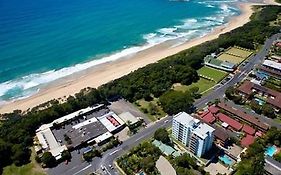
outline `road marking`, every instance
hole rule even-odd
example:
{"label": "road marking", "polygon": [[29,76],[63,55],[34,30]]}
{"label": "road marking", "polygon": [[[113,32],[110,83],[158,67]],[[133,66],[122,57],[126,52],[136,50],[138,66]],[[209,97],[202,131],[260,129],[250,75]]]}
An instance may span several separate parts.
{"label": "road marking", "polygon": [[72,175],[74,175],[78,174],[83,171],[87,169],[92,166],[90,163],[89,165],[85,167],[77,172]]}
{"label": "road marking", "polygon": [[121,150],[119,149],[116,150],[109,154],[110,155],[112,155]]}

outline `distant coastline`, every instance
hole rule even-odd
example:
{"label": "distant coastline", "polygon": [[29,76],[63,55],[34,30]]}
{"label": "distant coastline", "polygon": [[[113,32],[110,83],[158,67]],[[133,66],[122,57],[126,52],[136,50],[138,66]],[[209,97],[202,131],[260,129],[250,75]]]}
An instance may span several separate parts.
{"label": "distant coastline", "polygon": [[[33,107],[50,100],[55,99],[61,98],[63,99],[68,96],[74,94],[78,92],[82,89],[86,87],[97,87],[110,81],[121,77],[148,64],[154,63],[166,57],[177,53],[181,51],[210,40],[217,38],[220,34],[228,32],[238,27],[243,25],[249,21],[249,17],[251,16],[253,12],[252,5],[257,5],[253,3],[242,3],[238,5],[241,10],[241,15],[233,17],[227,24],[216,28],[212,32],[207,35],[203,37],[194,39],[183,44],[178,46],[173,47],[173,41],[169,41],[139,52],[133,55],[114,61],[104,63],[96,67],[91,68],[63,79],[63,81],[59,80],[55,81],[49,85],[42,89],[34,95],[25,99],[9,102],[5,104],[0,107],[0,113],[10,112],[16,109],[25,110]],[[269,2],[264,2],[267,4],[275,4],[271,1]]]}

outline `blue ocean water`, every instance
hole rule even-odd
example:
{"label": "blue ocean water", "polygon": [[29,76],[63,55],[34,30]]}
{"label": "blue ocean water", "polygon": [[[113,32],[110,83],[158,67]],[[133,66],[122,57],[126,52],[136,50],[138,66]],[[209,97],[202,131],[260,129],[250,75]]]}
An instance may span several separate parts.
{"label": "blue ocean water", "polygon": [[200,0],[180,1],[158,0],[50,0],[38,0],[34,1],[28,0],[2,0],[0,3],[0,101],[6,101],[25,97],[37,92],[42,85],[106,61],[114,60],[119,58],[145,49],[168,40],[174,39],[178,39],[178,42],[183,42],[196,37],[202,36],[209,32],[215,27],[224,24],[230,16],[239,14],[239,10],[234,5],[236,1],[230,0],[222,0],[212,1]]}

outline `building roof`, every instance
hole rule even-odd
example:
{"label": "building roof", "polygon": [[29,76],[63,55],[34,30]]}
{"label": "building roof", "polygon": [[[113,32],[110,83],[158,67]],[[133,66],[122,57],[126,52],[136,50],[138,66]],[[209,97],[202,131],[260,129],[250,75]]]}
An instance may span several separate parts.
{"label": "building roof", "polygon": [[139,121],[138,118],[137,118],[129,112],[126,112],[122,113],[118,116],[125,122],[126,122],[130,121],[130,125],[131,123],[132,125],[138,122]]}
{"label": "building roof", "polygon": [[219,108],[213,105],[212,105],[208,107],[208,109],[211,113],[216,114],[219,112]]}
{"label": "building roof", "polygon": [[204,122],[209,123],[210,123],[210,124],[215,122],[216,118],[214,116],[211,112],[208,112],[202,119]]}
{"label": "building roof", "polygon": [[216,127],[214,132],[214,136],[218,139],[223,141],[224,142],[229,138],[228,134],[222,129],[218,127]]}
{"label": "building roof", "polygon": [[243,130],[246,134],[253,135],[255,134],[255,129],[246,124],[245,123],[242,129],[242,132]]}
{"label": "building roof", "polygon": [[265,165],[264,169],[269,173],[272,175],[280,175],[281,173],[281,163],[268,156],[266,156],[265,159]]}
{"label": "building roof", "polygon": [[265,66],[275,69],[281,71],[281,63],[276,62],[271,60],[265,60],[263,64],[261,65]]}
{"label": "building roof", "polygon": [[193,131],[193,133],[196,133],[196,135],[203,139],[207,137],[210,133],[214,132],[215,129],[207,124],[205,123],[200,123]]}
{"label": "building roof", "polygon": [[203,139],[207,137],[208,135],[214,131],[214,128],[213,128],[205,123],[201,123],[200,120],[197,119],[193,117],[185,112],[181,112],[174,116],[173,120],[174,120],[187,127],[191,128],[195,134],[199,137]]}
{"label": "building roof", "polygon": [[265,72],[269,73],[273,75],[276,75],[280,77],[281,76],[281,72],[279,71],[277,71],[273,69],[271,69],[267,67],[263,66],[259,66],[259,69]]}
{"label": "building roof", "polygon": [[175,170],[168,160],[165,157],[161,156],[160,156],[158,160],[156,162],[156,167],[160,173],[162,175],[175,175],[177,174]]}
{"label": "building roof", "polygon": [[249,145],[251,145],[254,141],[255,140],[254,136],[252,136],[248,134],[243,138],[241,140],[241,145],[245,147],[249,147]]}
{"label": "building roof", "polygon": [[99,136],[94,139],[96,143],[99,143],[104,141],[112,137],[113,135],[109,132],[107,132]]}
{"label": "building roof", "polygon": [[116,130],[124,125],[124,123],[114,112],[110,112],[100,117],[97,117],[98,120],[106,127],[109,132],[112,132]]}
{"label": "building roof", "polygon": [[241,130],[242,126],[242,124],[226,115],[222,113],[218,113],[217,116],[219,119],[220,120],[228,124],[234,129],[238,131]]}
{"label": "building roof", "polygon": [[218,108],[219,107],[227,111],[236,116],[237,116],[238,119],[246,121],[253,125],[258,127],[263,130],[267,130],[269,128],[268,125],[265,124],[259,121],[259,120],[252,116],[243,112],[243,111],[238,110],[230,106],[225,103],[222,102],[218,104]]}
{"label": "building roof", "polygon": [[228,62],[224,61],[221,63],[222,68],[223,67],[225,67],[231,69],[235,68],[235,64],[233,63]]}
{"label": "building roof", "polygon": [[255,84],[249,81],[245,81],[238,89],[239,91],[248,95],[250,95],[253,91],[254,90],[264,93],[270,96],[268,98],[267,96],[266,102],[276,107],[281,108],[281,93],[277,91],[270,89],[266,87],[261,86],[257,84]]}
{"label": "building roof", "polygon": [[194,122],[195,122],[193,117],[185,112],[181,112],[177,114],[176,114],[173,119],[174,120],[180,123],[185,126],[190,126],[194,124]]}
{"label": "building roof", "polygon": [[172,155],[175,151],[176,153],[176,150],[170,146],[165,144],[160,141],[156,140],[155,140],[151,143],[160,149],[164,154],[168,156],[168,155]]}
{"label": "building roof", "polygon": [[60,124],[61,123],[65,122],[74,118],[85,114],[101,107],[105,105],[102,104],[99,104],[99,105],[88,107],[74,112],[70,114],[64,116],[55,120],[52,122],[48,124],[45,124],[40,127],[35,131],[37,132],[41,130],[45,130],[44,129],[52,127],[54,123]]}

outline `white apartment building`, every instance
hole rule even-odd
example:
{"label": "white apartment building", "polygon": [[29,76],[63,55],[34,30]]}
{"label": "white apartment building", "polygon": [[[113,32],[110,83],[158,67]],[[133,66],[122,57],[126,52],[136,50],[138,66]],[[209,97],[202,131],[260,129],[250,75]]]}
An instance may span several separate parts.
{"label": "white apartment building", "polygon": [[214,138],[214,131],[215,129],[208,125],[204,123],[201,123],[200,120],[194,118],[190,115],[184,112],[181,112],[174,116],[173,120],[172,129],[172,133],[173,137],[182,143],[189,148],[190,152],[191,152],[197,156],[200,157],[210,149],[212,145]]}

